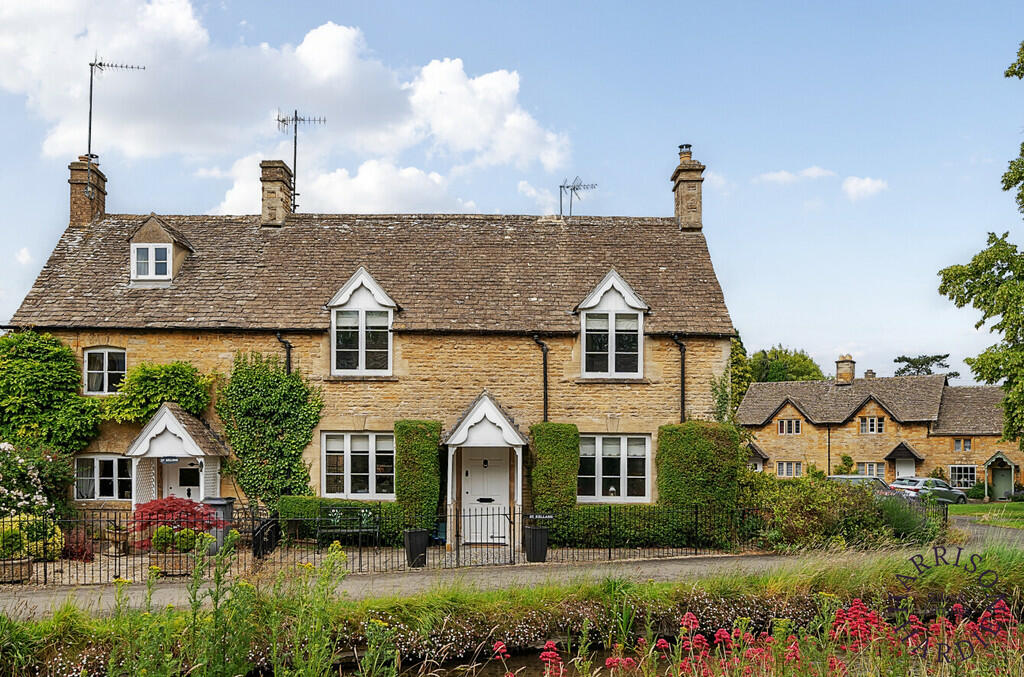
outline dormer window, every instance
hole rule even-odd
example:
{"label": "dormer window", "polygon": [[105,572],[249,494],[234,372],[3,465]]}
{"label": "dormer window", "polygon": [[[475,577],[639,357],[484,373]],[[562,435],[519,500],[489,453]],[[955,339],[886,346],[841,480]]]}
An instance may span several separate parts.
{"label": "dormer window", "polygon": [[171,257],[172,245],[168,243],[153,244],[149,243],[133,243],[131,248],[132,252],[132,279],[139,280],[169,280],[171,276]]}
{"label": "dormer window", "polygon": [[641,378],[643,374],[643,319],[648,307],[618,273],[613,269],[577,308],[581,315],[582,355],[582,374],[584,378]]}
{"label": "dormer window", "polygon": [[331,370],[333,375],[372,376],[390,376],[392,372],[392,350],[391,325],[397,305],[365,269],[361,268],[335,296],[328,305],[331,312]]}

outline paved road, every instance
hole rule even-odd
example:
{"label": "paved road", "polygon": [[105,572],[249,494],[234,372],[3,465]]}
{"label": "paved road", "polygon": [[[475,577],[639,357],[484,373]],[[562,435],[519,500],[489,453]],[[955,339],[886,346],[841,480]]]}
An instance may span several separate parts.
{"label": "paved road", "polygon": [[951,516],[952,525],[967,532],[969,536],[969,541],[972,547],[978,547],[991,544],[1006,545],[1017,548],[1024,548],[1024,529],[1019,529],[995,526],[991,526],[978,521],[976,517],[958,516]]}
{"label": "paved road", "polygon": [[[741,555],[722,555],[653,560],[574,564],[540,564],[493,567],[472,567],[442,570],[348,575],[339,589],[351,599],[410,595],[442,587],[457,587],[481,590],[600,580],[613,577],[642,581],[677,581],[724,573],[756,573],[784,566],[799,566],[822,560],[819,556]],[[71,599],[76,605],[93,613],[108,613],[114,606],[114,585],[96,585],[73,588],[8,588],[0,591],[0,612],[19,618],[36,618],[45,616],[66,600]],[[182,583],[164,583],[155,588],[153,599],[154,607],[187,605],[186,589]],[[145,593],[145,585],[127,586],[131,606],[142,606]]]}

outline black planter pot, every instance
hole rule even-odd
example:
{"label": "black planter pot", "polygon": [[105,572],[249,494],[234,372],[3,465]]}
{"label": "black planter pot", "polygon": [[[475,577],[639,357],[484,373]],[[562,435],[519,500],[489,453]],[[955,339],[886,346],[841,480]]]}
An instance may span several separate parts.
{"label": "black planter pot", "polygon": [[524,546],[527,562],[545,562],[547,553],[549,528],[545,526],[524,526]]}
{"label": "black planter pot", "polygon": [[415,568],[425,567],[426,562],[426,555],[429,542],[429,531],[425,529],[408,529],[403,532],[405,549],[407,560],[407,566]]}

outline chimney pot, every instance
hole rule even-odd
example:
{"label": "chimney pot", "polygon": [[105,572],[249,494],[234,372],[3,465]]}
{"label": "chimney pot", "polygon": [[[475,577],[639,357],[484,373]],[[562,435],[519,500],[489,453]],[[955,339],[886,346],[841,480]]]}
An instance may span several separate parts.
{"label": "chimney pot", "polygon": [[871,369],[867,369],[864,373],[864,378],[867,379],[872,379],[876,377],[876,373],[872,370]]}
{"label": "chimney pot", "polygon": [[851,355],[847,354],[845,355],[840,355],[836,362],[836,385],[851,385],[855,377],[855,362]]}
{"label": "chimney pot", "polygon": [[261,176],[261,205],[262,225],[279,227],[284,225],[286,218],[291,212],[293,181],[292,171],[285,162],[278,160],[268,160],[260,162]]}
{"label": "chimney pot", "polygon": [[69,225],[74,226],[84,226],[105,215],[106,178],[95,161],[97,156],[93,155],[90,163],[90,156],[80,155],[77,161],[73,161],[69,165],[70,202],[69,207]]}
{"label": "chimney pot", "polygon": [[680,144],[679,149],[679,163],[671,177],[673,186],[675,209],[675,218],[681,230],[700,230],[702,226],[702,188],[704,165],[692,159],[692,153],[691,144]]}

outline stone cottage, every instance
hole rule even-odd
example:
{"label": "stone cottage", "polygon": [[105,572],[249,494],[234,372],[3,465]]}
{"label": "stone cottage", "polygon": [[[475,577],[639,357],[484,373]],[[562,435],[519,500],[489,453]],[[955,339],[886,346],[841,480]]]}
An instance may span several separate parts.
{"label": "stone cottage", "polygon": [[[666,218],[494,215],[355,215],[291,213],[292,174],[283,161],[262,161],[261,213],[245,216],[110,214],[105,211],[106,176],[83,158],[70,164],[70,222],[11,324],[52,333],[71,346],[81,363],[85,394],[101,397],[116,391],[126,371],[138,364],[185,360],[204,372],[229,373],[236,351],[276,353],[322,389],[326,408],[306,455],[315,494],[386,502],[394,497],[394,422],[405,418],[442,421],[442,499],[450,506],[514,507],[528,504],[529,427],[546,420],[576,424],[582,434],[579,502],[647,503],[656,500],[653,458],[659,425],[712,416],[711,383],[727,369],[733,327],[702,231],[702,164],[692,159],[690,146],[680,146],[679,163],[671,177],[676,215]],[[95,505],[131,505],[160,496],[204,497],[236,494],[232,480],[219,472],[226,450],[212,408],[200,420],[169,404],[143,426],[105,423],[100,436],[76,460],[76,499]]]}
{"label": "stone cottage", "polygon": [[845,354],[836,361],[836,379],[823,381],[752,383],[736,413],[736,420],[753,432],[752,463],[782,477],[801,476],[810,465],[831,472],[845,454],[853,457],[856,473],[876,476],[891,481],[900,476],[927,476],[938,468],[954,487],[969,488],[981,480],[993,486],[996,498],[1003,498],[1019,481],[1024,455],[1015,441],[1002,441],[1002,388],[995,386],[949,386],[945,375],[877,377],[871,369],[856,379],[854,359]]}

